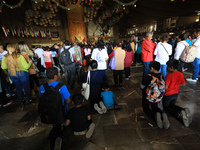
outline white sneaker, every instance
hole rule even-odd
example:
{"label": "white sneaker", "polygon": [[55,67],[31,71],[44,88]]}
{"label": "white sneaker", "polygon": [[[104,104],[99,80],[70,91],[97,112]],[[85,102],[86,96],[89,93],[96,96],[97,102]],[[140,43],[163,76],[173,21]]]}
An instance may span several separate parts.
{"label": "white sneaker", "polygon": [[86,133],[86,138],[90,138],[92,135],[94,131],[95,125],[94,123],[91,123],[87,132]]}
{"label": "white sneaker", "polygon": [[100,101],[99,104],[102,109],[102,112],[105,113],[107,112],[107,108],[106,107],[102,101]]}
{"label": "white sneaker", "polygon": [[11,97],[11,94],[6,94],[6,97]]}
{"label": "white sneaker", "polygon": [[198,81],[191,78],[189,78],[185,80],[187,81],[196,83]]}
{"label": "white sneaker", "polygon": [[100,109],[96,103],[94,104],[94,108],[99,114],[103,114],[103,112],[101,108]]}

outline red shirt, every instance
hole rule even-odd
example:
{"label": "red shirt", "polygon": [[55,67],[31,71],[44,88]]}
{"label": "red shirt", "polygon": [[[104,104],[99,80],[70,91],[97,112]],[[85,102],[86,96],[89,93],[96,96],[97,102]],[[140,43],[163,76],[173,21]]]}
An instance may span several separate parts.
{"label": "red shirt", "polygon": [[124,51],[126,52],[126,55],[124,61],[124,67],[130,67],[133,61],[133,57],[134,55],[132,49],[131,52]]}
{"label": "red shirt", "polygon": [[178,94],[179,92],[179,88],[180,84],[185,83],[185,81],[183,73],[176,71],[178,72],[173,72],[167,75],[165,80],[165,84],[169,86],[168,87],[165,92],[165,96],[173,95],[174,94]]}
{"label": "red shirt", "polygon": [[155,45],[156,47],[155,42],[154,44],[152,40],[148,41],[146,38],[142,43],[141,47],[142,57],[142,61],[145,62],[153,61],[153,53],[155,49]]}

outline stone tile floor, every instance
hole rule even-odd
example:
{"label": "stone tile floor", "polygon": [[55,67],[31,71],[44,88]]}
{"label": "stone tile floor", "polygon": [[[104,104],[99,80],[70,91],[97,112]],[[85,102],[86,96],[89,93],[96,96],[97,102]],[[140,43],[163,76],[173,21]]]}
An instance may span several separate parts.
{"label": "stone tile floor", "polygon": [[[155,123],[142,112],[141,103],[141,93],[140,86],[142,71],[142,67],[131,67],[131,79],[128,81],[124,80],[122,87],[115,88],[112,77],[112,71],[108,70],[107,74],[109,78],[110,88],[114,93],[116,101],[124,107],[120,110],[112,110],[107,112],[106,114],[100,115],[93,111],[93,121],[96,125],[95,131],[93,135],[90,139],[87,139],[83,136],[75,136],[71,135],[67,143],[63,149],[70,150],[80,149],[87,150],[195,150],[200,149],[200,85],[199,81],[195,84],[187,82],[185,87],[181,87],[178,99],[178,105],[190,108],[193,116],[193,121],[187,129],[184,125],[171,116],[169,116],[170,126],[168,130],[158,128]],[[9,107],[0,109],[0,150],[44,150],[42,149],[48,150],[47,138],[52,126],[46,125],[40,123],[37,111],[37,101],[31,104],[20,107],[17,100],[15,100],[13,105]],[[191,76],[192,69],[190,69],[184,73],[186,78]],[[71,95],[80,90],[80,86],[76,86],[76,88],[70,91]],[[88,100],[84,105],[89,105]],[[62,79],[61,82],[65,83]],[[80,82],[76,83],[80,85]]]}

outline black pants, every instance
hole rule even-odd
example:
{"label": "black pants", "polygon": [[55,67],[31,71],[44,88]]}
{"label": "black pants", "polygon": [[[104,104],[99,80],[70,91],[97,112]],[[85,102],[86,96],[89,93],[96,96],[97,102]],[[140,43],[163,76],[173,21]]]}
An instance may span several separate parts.
{"label": "black pants", "polygon": [[72,132],[72,129],[70,125],[66,127],[67,126],[63,126],[63,131],[62,129],[62,125],[60,124],[54,124],[52,130],[50,131],[49,138],[51,150],[55,149],[54,148],[55,141],[57,137],[61,137],[62,139],[62,145],[66,143],[67,139]]}
{"label": "black pants", "polygon": [[166,111],[176,118],[181,121],[182,119],[181,120],[179,113],[180,115],[181,110],[185,110],[183,108],[176,105],[175,104],[177,100],[178,96],[178,94],[172,94],[174,95],[164,96],[163,101],[163,106],[165,111]]}
{"label": "black pants", "polygon": [[91,56],[92,55],[87,55],[86,57],[85,55],[86,63],[86,67],[89,67]]}
{"label": "black pants", "polygon": [[73,63],[69,65],[65,65],[65,69],[67,72],[69,85],[72,86],[74,85],[76,72],[75,63]]}
{"label": "black pants", "polygon": [[[3,105],[8,103],[9,101],[6,96],[6,93],[4,87],[0,87],[2,88],[2,92],[0,92],[0,105]],[[1,79],[1,78],[0,77],[0,79]],[[0,84],[0,86],[1,86],[1,85]]]}
{"label": "black pants", "polygon": [[31,74],[33,75],[29,75],[29,82],[31,90],[35,89],[34,88],[34,81],[36,85],[38,88],[39,86],[39,81],[37,76],[35,75],[37,74]]}
{"label": "black pants", "polygon": [[162,116],[162,110],[158,107],[158,103],[153,103],[149,102],[146,98],[146,94],[144,93],[143,92],[142,104],[143,110],[145,113],[146,114],[150,117],[155,121],[156,121],[156,120],[155,116],[157,112],[160,112]]}
{"label": "black pants", "polygon": [[183,72],[183,68],[185,64],[185,62],[181,61],[179,63],[178,70],[179,72]]}
{"label": "black pants", "polygon": [[89,100],[90,98],[90,103],[92,107],[93,107],[96,102],[98,105],[101,100],[101,85],[97,86],[91,86],[90,84],[90,96]]}
{"label": "black pants", "polygon": [[128,78],[130,75],[130,67],[126,67],[124,68],[125,74],[125,78]]}
{"label": "black pants", "polygon": [[122,84],[123,76],[123,70],[113,70],[114,81],[116,85],[117,83],[118,85],[118,81],[119,79],[119,83]]}
{"label": "black pants", "polygon": [[141,53],[137,53],[135,54],[136,56],[136,63],[142,63],[141,57]]}
{"label": "black pants", "polygon": [[54,62],[57,67],[59,63],[59,62],[57,58],[55,57],[53,57]]}

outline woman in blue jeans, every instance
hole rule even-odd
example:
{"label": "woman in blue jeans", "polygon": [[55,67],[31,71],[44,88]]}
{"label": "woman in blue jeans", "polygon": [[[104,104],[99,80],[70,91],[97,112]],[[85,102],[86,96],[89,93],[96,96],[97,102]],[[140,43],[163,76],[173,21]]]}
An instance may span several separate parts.
{"label": "woman in blue jeans", "polygon": [[29,76],[28,69],[29,69],[31,65],[31,61],[29,60],[28,64],[25,59],[22,55],[18,55],[17,52],[16,45],[9,44],[7,47],[8,54],[4,55],[2,61],[1,67],[2,69],[6,69],[8,70],[8,74],[10,78],[14,84],[16,88],[17,95],[20,100],[20,103],[23,104],[25,103],[23,96],[22,89],[24,89],[24,90],[29,102],[32,102],[32,99],[30,91],[29,80]]}

